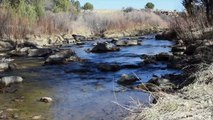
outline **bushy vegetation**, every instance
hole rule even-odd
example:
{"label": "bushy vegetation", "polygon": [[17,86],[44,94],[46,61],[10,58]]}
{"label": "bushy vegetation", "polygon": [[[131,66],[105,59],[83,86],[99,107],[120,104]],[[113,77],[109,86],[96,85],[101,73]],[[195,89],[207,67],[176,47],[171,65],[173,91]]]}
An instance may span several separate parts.
{"label": "bushy vegetation", "polygon": [[175,21],[172,22],[171,27],[177,32],[180,39],[191,41],[199,39],[211,39],[213,38],[212,33],[213,35],[213,1],[209,0],[183,0],[183,4],[187,12],[188,13],[182,13],[177,17]]}
{"label": "bushy vegetation", "polygon": [[85,4],[82,8],[85,10],[93,10],[94,8],[94,6],[90,3],[89,2],[85,3]]}
{"label": "bushy vegetation", "polygon": [[149,2],[145,5],[146,10],[147,9],[154,9],[155,5],[153,3]]}
{"label": "bushy vegetation", "polygon": [[[69,33],[97,35],[102,35],[106,33],[112,33],[116,32],[121,33],[127,33],[131,31],[150,30],[158,28],[163,28],[167,27],[167,21],[158,15],[152,12],[143,10],[136,10],[134,9],[127,12],[123,11],[116,11],[104,12],[90,11],[93,9],[93,5],[89,4],[85,4],[82,8],[79,1],[75,0],[39,0],[5,0],[0,2],[0,36],[3,37],[19,38],[23,38],[27,35],[32,34],[60,34]],[[80,11],[83,7],[86,11]]]}

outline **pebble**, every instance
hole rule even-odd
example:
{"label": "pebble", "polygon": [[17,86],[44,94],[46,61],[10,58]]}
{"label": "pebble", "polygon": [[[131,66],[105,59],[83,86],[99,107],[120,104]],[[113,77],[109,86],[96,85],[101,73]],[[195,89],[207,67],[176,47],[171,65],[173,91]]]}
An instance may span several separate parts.
{"label": "pebble", "polygon": [[42,97],[41,99],[40,97],[40,102],[48,103],[53,102],[53,99],[50,97]]}

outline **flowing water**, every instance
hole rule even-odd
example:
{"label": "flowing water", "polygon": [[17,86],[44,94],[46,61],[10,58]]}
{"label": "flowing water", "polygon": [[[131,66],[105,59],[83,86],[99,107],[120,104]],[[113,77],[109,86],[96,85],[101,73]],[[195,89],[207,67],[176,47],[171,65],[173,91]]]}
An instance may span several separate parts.
{"label": "flowing water", "polygon": [[[156,65],[152,65],[122,69],[116,72],[102,72],[97,69],[97,64],[102,63],[116,63],[120,65],[132,65],[136,66],[142,62],[140,55],[144,54],[153,55],[163,52],[170,52],[171,48],[170,47],[173,43],[169,41],[161,41],[153,39],[141,39],[142,46],[121,47],[121,50],[117,52],[99,53],[98,54],[85,52],[86,49],[92,48],[94,43],[98,41],[87,42],[85,45],[78,46],[74,45],[70,47],[64,47],[67,49],[71,48],[76,52],[79,57],[88,60],[84,63],[80,63],[76,62],[63,65],[42,66],[42,59],[28,58],[17,58],[15,61],[22,69],[11,72],[1,73],[1,76],[10,75],[16,75],[23,76],[24,80],[24,83],[16,86],[17,90],[13,93],[5,94],[0,94],[0,109],[12,108],[19,109],[14,113],[18,114],[21,120],[29,120],[31,116],[41,115],[42,119],[49,120],[119,120],[125,117],[129,111],[122,107],[128,106],[130,107],[136,105],[132,102],[139,101],[146,106],[149,102],[149,94],[134,90],[117,84],[116,82],[122,74],[134,73],[141,78],[141,82],[146,82],[154,75],[160,76],[166,74],[178,74],[179,71],[166,68],[166,63],[160,63]],[[49,96],[53,98],[54,102],[49,104],[38,102],[38,99],[44,96]],[[97,40],[100,41],[108,41],[106,40]],[[17,102],[20,98],[22,100]]]}

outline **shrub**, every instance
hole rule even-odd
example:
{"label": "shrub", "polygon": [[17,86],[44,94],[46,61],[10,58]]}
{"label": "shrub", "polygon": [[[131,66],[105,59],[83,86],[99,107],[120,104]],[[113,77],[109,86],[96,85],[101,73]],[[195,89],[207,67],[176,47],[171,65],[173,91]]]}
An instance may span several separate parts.
{"label": "shrub", "polygon": [[69,0],[54,0],[55,7],[54,5],[53,11],[57,13],[58,12],[68,12],[68,11],[70,8],[71,4]]}
{"label": "shrub", "polygon": [[93,10],[94,8],[92,4],[88,2],[86,3],[85,4],[83,7],[84,10]]}
{"label": "shrub", "polygon": [[153,3],[149,2],[145,5],[146,10],[147,9],[154,9],[155,5]]}
{"label": "shrub", "polygon": [[123,8],[123,11],[127,13],[130,12],[134,11],[134,8],[132,7],[126,7],[128,8]]}

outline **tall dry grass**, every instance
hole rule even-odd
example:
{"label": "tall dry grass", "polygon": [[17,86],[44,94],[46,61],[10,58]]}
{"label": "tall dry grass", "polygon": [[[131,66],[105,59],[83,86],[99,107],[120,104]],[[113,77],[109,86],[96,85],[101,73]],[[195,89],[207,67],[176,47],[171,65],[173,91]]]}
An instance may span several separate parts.
{"label": "tall dry grass", "polygon": [[156,14],[152,12],[142,11],[134,11],[126,13],[122,11],[112,11],[101,13],[103,12],[89,11],[83,11],[77,16],[70,13],[54,13],[46,11],[44,15],[40,17],[33,21],[28,18],[30,17],[21,17],[7,9],[0,7],[0,36],[3,37],[24,38],[26,35],[39,34],[61,34],[66,33],[70,34],[75,33],[83,34],[98,35],[102,35],[106,32],[111,31],[123,32],[121,31],[137,31],[152,28],[163,28],[167,27],[168,20],[164,20],[163,18]]}
{"label": "tall dry grass", "polygon": [[211,39],[213,38],[212,33],[213,35],[213,29],[211,25],[209,24],[207,19],[205,13],[200,11],[201,12],[197,12],[196,16],[190,16],[185,13],[183,13],[179,16],[173,21],[171,23],[171,29],[175,30],[177,32],[179,39],[185,40],[187,42],[185,43],[194,41],[198,40],[209,39]]}
{"label": "tall dry grass", "polygon": [[87,12],[83,13],[82,18],[83,16],[84,21],[92,32],[95,34],[102,34],[107,31],[112,31],[114,30],[119,31],[138,30],[143,30],[149,28],[155,28],[160,27],[164,28],[167,27],[167,23],[169,22],[163,19],[158,15],[152,12],[142,11],[144,10],[139,11],[135,10],[127,13],[122,11],[116,11],[111,13],[107,12],[108,13],[94,12]]}

